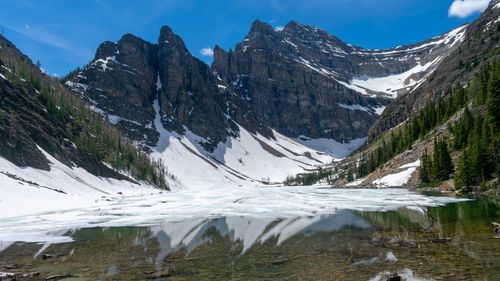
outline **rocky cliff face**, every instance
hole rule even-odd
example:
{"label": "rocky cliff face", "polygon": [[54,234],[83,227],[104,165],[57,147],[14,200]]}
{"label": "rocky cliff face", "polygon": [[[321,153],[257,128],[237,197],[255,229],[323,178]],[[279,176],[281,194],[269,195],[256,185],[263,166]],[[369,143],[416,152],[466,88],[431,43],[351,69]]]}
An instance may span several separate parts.
{"label": "rocky cliff face", "polygon": [[156,97],[156,88],[157,72],[154,68],[158,65],[157,56],[157,46],[127,33],[117,42],[104,42],[98,47],[94,60],[86,66],[84,71],[77,71],[71,81],[66,81],[66,85],[91,105],[94,110],[100,113],[106,112],[110,122],[120,127],[129,138],[136,140],[141,139],[147,144],[152,144],[155,137],[155,132],[144,127],[154,118],[154,112],[150,101]]}
{"label": "rocky cliff face", "polygon": [[385,50],[370,50],[350,45],[320,29],[291,21],[281,30],[275,30],[269,25],[256,20],[253,24],[249,33],[241,44],[237,45],[235,51],[230,50],[226,52],[216,45],[214,52],[213,71],[239,95],[246,99],[255,113],[269,126],[289,136],[296,137],[303,135],[314,138],[331,138],[341,141],[346,141],[366,136],[368,130],[377,119],[379,114],[392,98],[409,91],[431,72],[445,56],[458,46],[462,39],[465,26],[422,43]]}
{"label": "rocky cliff face", "polygon": [[[143,145],[144,148],[155,146],[159,140],[158,128],[153,124],[157,113],[164,128],[182,134],[188,130],[203,138],[203,144],[207,150],[212,150],[220,142],[224,142],[228,136],[236,136],[239,127],[232,121],[232,117],[239,119],[242,125],[253,123],[253,128],[260,128],[263,133],[270,134],[268,129],[260,126],[253,115],[248,113],[242,98],[237,96],[211,72],[209,66],[191,55],[180,37],[174,34],[170,28],[162,27],[157,45],[128,34],[116,42],[105,42],[99,46],[94,60],[83,69],[75,71],[65,82],[67,86],[90,104],[95,111],[102,114],[125,132],[127,137]],[[153,107],[158,104],[158,113]]]}
{"label": "rocky cliff face", "polygon": [[[233,50],[225,51],[216,45],[214,61],[211,68],[191,55],[180,37],[174,34],[170,28],[162,27],[157,45],[149,43],[132,35],[125,35],[117,43],[107,42],[100,45],[93,61],[82,70],[78,70],[66,79],[66,85],[92,105],[94,110],[106,115],[110,122],[120,127],[129,138],[146,147],[153,147],[159,140],[158,128],[154,126],[155,115],[159,114],[163,126],[168,130],[183,134],[188,130],[202,138],[203,147],[210,151],[229,137],[238,136],[238,124],[249,131],[271,137],[271,128],[290,137],[327,138],[342,142],[365,137],[387,104],[395,97],[413,89],[433,70],[448,53],[454,50],[462,40],[464,27],[415,45],[384,50],[370,50],[350,45],[320,29],[292,22],[286,25],[283,30],[275,30],[269,25],[258,20],[253,23],[248,36]],[[155,112],[154,106],[157,101],[159,112]]]}

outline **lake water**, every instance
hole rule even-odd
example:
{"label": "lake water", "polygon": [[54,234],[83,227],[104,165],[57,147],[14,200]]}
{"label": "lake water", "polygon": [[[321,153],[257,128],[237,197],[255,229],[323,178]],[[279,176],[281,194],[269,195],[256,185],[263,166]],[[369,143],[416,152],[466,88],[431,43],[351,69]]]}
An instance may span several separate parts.
{"label": "lake water", "polygon": [[500,239],[496,239],[491,222],[500,222],[500,203],[488,200],[460,201],[444,197],[433,197],[402,190],[333,190],[312,188],[260,189],[253,193],[237,191],[206,193],[184,192],[137,198],[122,198],[96,208],[62,211],[0,220],[0,272],[26,273],[38,271],[39,277],[17,280],[37,280],[55,275],[71,275],[66,280],[386,280],[389,274],[397,273],[405,280],[500,280]]}

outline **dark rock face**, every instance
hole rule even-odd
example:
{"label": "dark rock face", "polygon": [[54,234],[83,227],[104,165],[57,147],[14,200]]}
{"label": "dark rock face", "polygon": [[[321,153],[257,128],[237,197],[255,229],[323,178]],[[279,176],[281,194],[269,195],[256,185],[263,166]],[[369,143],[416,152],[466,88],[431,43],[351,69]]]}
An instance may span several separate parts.
{"label": "dark rock face", "polygon": [[185,46],[181,38],[173,33],[171,29],[164,26],[161,30],[158,45],[158,53],[159,63],[158,76],[161,82],[161,88],[159,92],[161,110],[163,115],[164,124],[167,129],[182,132],[184,125],[196,134],[207,139],[209,144],[215,145],[220,141],[224,142],[229,133],[227,128],[235,127],[228,118],[225,103],[227,99],[224,92],[220,91],[216,79],[206,64],[192,56]]}
{"label": "dark rock face", "polygon": [[190,54],[181,38],[173,33],[169,27],[162,27],[157,45],[151,44],[131,35],[125,35],[117,43],[105,42],[99,46],[93,61],[82,70],[78,70],[66,79],[65,84],[93,107],[96,111],[108,117],[110,122],[120,127],[127,137],[146,147],[155,146],[159,138],[158,130],[154,126],[155,112],[153,104],[159,102],[159,116],[164,127],[168,130],[177,132],[181,134],[188,130],[204,138],[202,144],[207,150],[211,150],[220,142],[225,142],[228,136],[236,136],[239,130],[233,119],[253,132],[257,132],[270,137],[272,132],[252,112],[245,99],[235,94],[227,85],[211,72],[210,67]]}
{"label": "dark rock face", "polygon": [[111,122],[119,126],[129,138],[136,140],[142,139],[146,144],[152,144],[157,132],[143,128],[153,121],[155,114],[151,104],[156,95],[156,85],[157,73],[156,69],[158,64],[157,55],[157,46],[127,33],[117,43],[105,42],[98,47],[94,60],[82,71],[78,71],[71,81],[66,81],[66,85],[71,87],[72,91],[77,93],[97,111],[107,113]]}
{"label": "dark rock face", "polygon": [[[325,137],[346,140],[365,136],[368,129],[377,117],[369,112],[359,111],[352,111],[337,104],[358,104],[362,106],[379,106],[387,101],[363,96],[343,86],[327,75],[320,74],[304,63],[290,57],[296,52],[294,44],[279,44],[284,40],[280,32],[276,32],[268,25],[255,21],[249,34],[243,43],[238,45],[235,52],[226,52],[217,47],[214,51],[214,61],[212,68],[237,94],[247,100],[255,114],[260,117],[263,123],[289,136],[296,137],[303,135],[310,137]],[[284,30],[291,29],[290,24]]]}
{"label": "dark rock face", "polygon": [[[455,43],[457,38],[445,39],[447,34],[419,44],[385,50],[370,50],[346,44],[336,37],[320,29],[292,22],[286,25],[283,30],[277,31],[270,26],[257,20],[253,24],[249,33],[242,43],[238,44],[234,52],[230,49],[227,53],[216,45],[214,52],[214,61],[211,68],[239,95],[247,99],[253,111],[269,126],[289,136],[296,137],[303,135],[315,138],[324,137],[344,141],[366,136],[368,130],[378,117],[374,112],[375,108],[388,104],[389,100],[384,94],[365,89],[365,94],[354,89],[347,83],[355,77],[381,77],[404,72],[418,65],[423,65],[449,52],[449,45]],[[355,105],[366,110],[353,110],[341,105]]]}
{"label": "dark rock face", "polygon": [[471,79],[478,67],[491,60],[498,59],[499,55],[500,39],[500,25],[497,21],[500,15],[500,8],[494,8],[500,1],[496,0],[490,2],[489,8],[483,13],[479,19],[468,25],[463,41],[458,48],[455,48],[452,53],[444,58],[442,62],[432,74],[428,78],[425,82],[413,91],[402,95],[388,106],[381,117],[374,125],[369,132],[369,139],[374,139],[382,133],[406,120],[418,112],[430,101],[440,96],[445,96],[450,94],[457,80],[462,86]]}
{"label": "dark rock face", "polygon": [[[147,148],[156,145],[159,135],[153,123],[156,115],[153,104],[157,101],[159,105],[159,116],[165,129],[183,134],[187,129],[203,138],[203,146],[210,151],[220,142],[238,134],[238,124],[251,132],[272,137],[271,128],[290,137],[332,138],[338,141],[347,141],[367,136],[368,131],[378,118],[377,110],[388,104],[391,100],[386,93],[353,86],[349,82],[356,77],[380,77],[403,72],[436,59],[450,51],[449,45],[456,43],[457,38],[446,39],[447,34],[419,44],[385,50],[370,50],[349,45],[334,36],[316,28],[291,22],[281,31],[277,31],[267,24],[255,20],[247,37],[233,50],[225,51],[217,45],[214,49],[214,61],[211,68],[191,55],[180,37],[167,27],[162,27],[157,45],[149,43],[131,35],[125,35],[117,43],[107,42],[100,45],[94,59],[89,65],[66,78],[65,84],[124,131],[126,136]],[[425,71],[416,76],[426,75]]]}
{"label": "dark rock face", "polygon": [[[0,105],[2,108],[2,126],[0,126],[0,155],[19,166],[31,166],[40,169],[49,170],[48,162],[44,155],[37,149],[36,144],[31,137],[29,132],[39,136],[44,132],[34,126],[31,121],[33,117],[38,117],[29,112],[25,112],[21,111],[19,115],[10,112],[10,107],[14,104],[20,105],[30,101],[22,100],[22,95],[12,84],[5,80],[0,79]],[[32,130],[27,130],[29,128]]]}

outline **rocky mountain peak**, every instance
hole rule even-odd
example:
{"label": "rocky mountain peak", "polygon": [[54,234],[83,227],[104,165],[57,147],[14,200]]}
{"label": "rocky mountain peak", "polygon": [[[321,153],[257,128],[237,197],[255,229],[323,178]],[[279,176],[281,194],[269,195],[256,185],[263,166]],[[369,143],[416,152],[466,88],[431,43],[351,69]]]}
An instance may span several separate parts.
{"label": "rocky mountain peak", "polygon": [[114,55],[117,51],[117,44],[114,42],[108,41],[106,41],[102,43],[98,46],[94,59],[94,60],[101,59],[105,59],[106,57],[110,57]]}
{"label": "rocky mountain peak", "polygon": [[321,29],[314,27],[299,23],[299,22],[292,20],[285,25],[283,29],[284,32],[289,34],[290,35],[300,36],[304,36],[304,33],[309,33],[309,35],[313,35],[313,33],[315,33]]}
{"label": "rocky mountain peak", "polygon": [[249,33],[249,35],[256,33],[273,33],[274,31],[273,27],[270,24],[259,21],[261,20],[256,19],[252,24]]}
{"label": "rocky mountain peak", "polygon": [[227,52],[222,48],[218,45],[215,45],[213,49],[214,53],[214,61],[216,57],[217,59],[218,60],[225,59],[226,55],[227,57],[228,52]]}
{"label": "rocky mountain peak", "polygon": [[167,26],[163,26],[160,30],[160,36],[159,34],[158,44],[160,48],[169,47],[178,49],[181,52],[185,52],[189,53],[189,52],[182,38],[175,34],[171,28]]}
{"label": "rocky mountain peak", "polygon": [[289,21],[284,27],[284,30],[288,30],[293,31],[298,29],[302,27],[302,25],[297,22],[298,21],[293,20]]}

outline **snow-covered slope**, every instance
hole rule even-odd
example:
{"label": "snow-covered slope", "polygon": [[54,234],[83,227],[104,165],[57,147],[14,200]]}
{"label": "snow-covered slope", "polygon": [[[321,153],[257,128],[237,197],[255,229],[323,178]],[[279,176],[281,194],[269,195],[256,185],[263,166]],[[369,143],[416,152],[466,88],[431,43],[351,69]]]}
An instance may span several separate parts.
{"label": "snow-covered slope", "polygon": [[154,158],[161,159],[165,162],[169,172],[185,187],[192,187],[226,185],[258,185],[283,182],[286,178],[318,167],[327,164],[346,155],[359,146],[360,141],[350,144],[333,144],[329,146],[331,154],[312,149],[274,131],[275,139],[268,139],[258,134],[253,134],[240,127],[240,136],[233,138],[229,136],[225,143],[219,143],[214,152],[208,152],[200,145],[204,140],[188,131],[185,135],[180,135],[174,132],[168,132],[163,139],[168,145],[160,144],[152,154]]}
{"label": "snow-covered slope", "polygon": [[215,187],[223,185],[232,186],[275,184],[285,181],[288,176],[292,176],[330,163],[336,159],[344,158],[364,143],[364,139],[358,139],[351,142],[342,144],[331,140],[306,140],[302,139],[294,140],[272,130],[273,138],[265,137],[258,133],[251,133],[239,124],[237,136],[228,136],[224,142],[219,142],[213,151],[209,151],[202,145],[210,141],[195,134],[185,127],[183,134],[166,130],[162,121],[161,109],[159,103],[159,93],[162,88],[162,84],[158,78],[156,85],[158,95],[153,104],[155,115],[152,127],[159,133],[158,142],[151,149],[153,158],[161,160],[166,164],[169,174],[182,186],[186,188]]}
{"label": "snow-covered slope", "polygon": [[213,152],[206,151],[202,145],[205,140],[186,129],[185,134],[181,135],[175,132],[169,132],[163,128],[161,122],[156,121],[155,125],[159,130],[161,136],[157,146],[153,148],[152,158],[164,160],[170,174],[185,188],[195,188],[224,185],[235,186],[251,185],[256,186],[283,182],[286,178],[330,163],[336,159],[342,158],[349,154],[363,143],[362,139],[349,144],[330,143],[326,146],[329,150],[329,154],[314,149],[315,145],[306,141],[305,145],[273,131],[274,139],[269,139],[257,133],[253,134],[249,132],[243,127],[239,126],[239,137],[228,137],[225,143],[219,143]]}
{"label": "snow-covered slope", "polygon": [[410,91],[423,82],[437,67],[442,60],[457,46],[464,40],[467,26],[466,24],[440,36],[437,36],[423,43],[406,47],[397,47],[392,49],[382,50],[357,50],[351,53],[363,57],[369,57],[382,65],[392,61],[397,61],[404,62],[413,60],[416,61],[416,65],[405,71],[389,75],[364,75],[353,77],[346,86],[354,90],[364,94],[367,90],[379,93],[383,93],[390,98],[396,98],[401,94]]}
{"label": "snow-covered slope", "polygon": [[68,167],[40,148],[39,149],[50,162],[50,171],[47,171],[29,167],[19,167],[0,156],[0,213],[4,216],[17,216],[51,210],[61,210],[71,208],[95,206],[100,202],[114,199],[118,197],[142,195],[161,192],[162,191],[143,182],[142,183],[98,177],[79,167]]}

